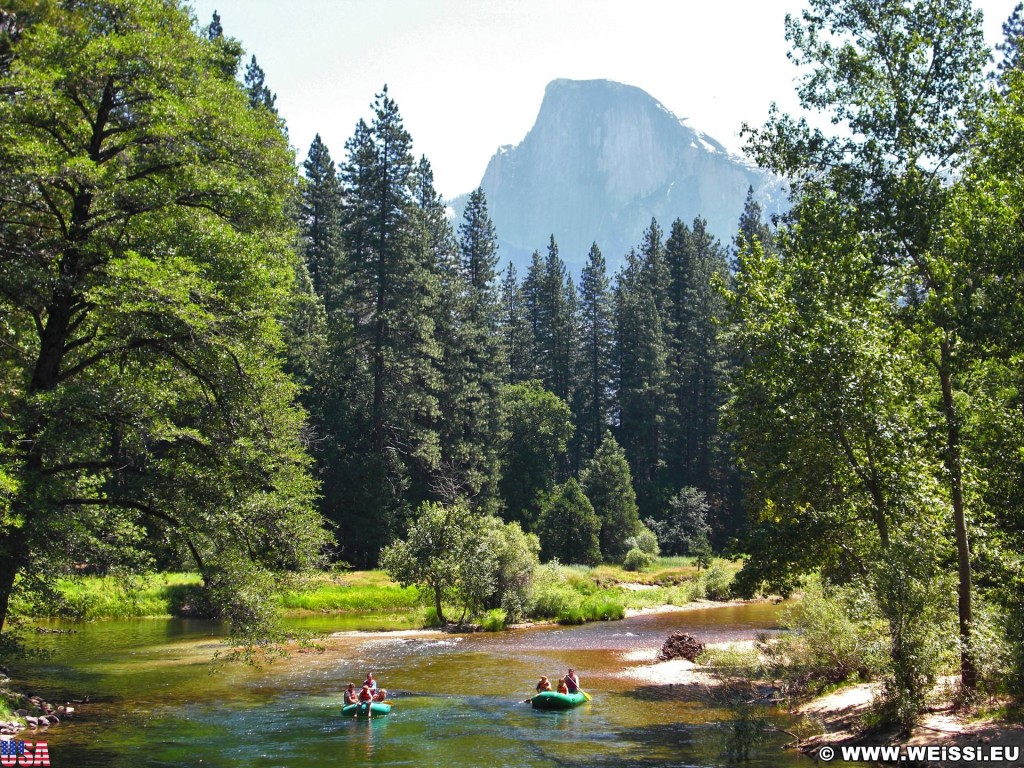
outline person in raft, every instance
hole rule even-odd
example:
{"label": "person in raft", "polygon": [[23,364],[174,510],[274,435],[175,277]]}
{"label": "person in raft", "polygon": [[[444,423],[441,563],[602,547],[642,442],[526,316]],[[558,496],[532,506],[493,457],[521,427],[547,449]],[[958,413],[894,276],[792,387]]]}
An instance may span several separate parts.
{"label": "person in raft", "polygon": [[371,703],[374,699],[374,695],[368,685],[364,684],[361,689],[358,695],[358,699],[360,703]]}
{"label": "person in raft", "polygon": [[568,689],[566,685],[565,678],[559,678],[557,682],[557,692],[560,694],[568,694]]}
{"label": "person in raft", "polygon": [[357,703],[358,699],[358,695],[353,684],[349,683],[346,688],[344,694],[344,701],[345,705],[349,705]]}
{"label": "person in raft", "polygon": [[565,680],[565,684],[570,694],[574,694],[578,692],[580,687],[579,677],[576,674],[574,668],[569,668],[567,674],[564,679]]}
{"label": "person in raft", "polygon": [[536,686],[536,691],[539,693],[552,690],[552,686],[550,681],[547,676],[541,676],[541,677]]}
{"label": "person in raft", "polygon": [[372,694],[373,701],[385,701],[387,694],[387,690],[379,688],[371,671],[367,676],[363,686],[368,686]]}

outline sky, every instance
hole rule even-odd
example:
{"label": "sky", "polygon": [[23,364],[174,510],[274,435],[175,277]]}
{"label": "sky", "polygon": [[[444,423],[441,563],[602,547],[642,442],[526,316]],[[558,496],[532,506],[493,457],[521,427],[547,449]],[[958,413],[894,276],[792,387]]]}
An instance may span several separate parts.
{"label": "sky", "polygon": [[[478,187],[489,159],[500,145],[519,144],[534,123],[547,83],[556,78],[613,80],[640,87],[689,124],[739,153],[742,123],[762,124],[773,100],[786,112],[798,112],[795,84],[799,71],[788,59],[783,23],[787,13],[798,14],[805,4],[800,0],[442,0],[191,0],[199,24],[206,25],[217,9],[227,35],[237,38],[262,67],[301,162],[318,132],[336,162],[345,159],[344,145],[361,117],[370,122],[374,97],[386,84],[413,139],[414,152],[431,160],[438,191],[448,199]],[[985,37],[991,46],[1001,39],[1001,25],[1012,12],[1016,0],[976,0],[975,6],[985,13]]]}

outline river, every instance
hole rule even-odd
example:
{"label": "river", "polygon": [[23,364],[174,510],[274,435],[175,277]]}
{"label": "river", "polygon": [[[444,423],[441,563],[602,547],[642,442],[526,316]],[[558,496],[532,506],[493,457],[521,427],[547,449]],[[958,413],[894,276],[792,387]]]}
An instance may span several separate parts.
{"label": "river", "polygon": [[[221,626],[209,621],[159,619],[50,625],[73,629],[74,633],[33,636],[32,645],[51,651],[49,657],[12,664],[13,683],[56,703],[89,695],[71,722],[47,729],[45,736],[22,733],[21,739],[46,739],[53,765],[80,768],[140,768],[144,766],[284,767],[319,766],[549,766],[728,766],[725,750],[735,712],[710,702],[693,686],[657,686],[644,674],[650,655],[672,631],[687,631],[708,643],[749,638],[759,629],[775,627],[777,608],[766,603],[642,615],[577,627],[538,627],[508,632],[452,635],[344,631],[365,625],[358,617],[327,616],[289,620],[290,626],[332,633],[322,653],[299,653],[261,669],[210,664],[220,646]],[[541,712],[524,703],[541,673],[556,677],[573,665],[594,701],[569,712]],[[392,715],[371,720],[340,718],[339,695],[346,682],[359,683],[368,670],[395,696]],[[780,749],[791,737],[774,731],[759,743],[746,766],[811,766],[811,760]],[[770,715],[782,725],[786,716],[779,711]]]}

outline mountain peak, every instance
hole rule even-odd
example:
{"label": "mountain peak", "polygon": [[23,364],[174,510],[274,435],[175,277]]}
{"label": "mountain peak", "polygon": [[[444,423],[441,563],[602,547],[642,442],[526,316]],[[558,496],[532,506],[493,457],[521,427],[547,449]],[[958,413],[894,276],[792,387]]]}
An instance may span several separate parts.
{"label": "mountain peak", "polygon": [[759,190],[775,181],[728,153],[720,143],[691,127],[642,89],[615,81],[555,79],[548,84],[535,123],[519,146],[501,148],[490,160],[482,181],[504,255],[520,265],[553,234],[566,263],[575,268],[583,264],[592,242],[596,241],[612,265],[637,243],[654,216],[666,230],[677,217],[689,223],[699,214],[708,220],[709,231],[726,241],[732,238],[749,187]]}

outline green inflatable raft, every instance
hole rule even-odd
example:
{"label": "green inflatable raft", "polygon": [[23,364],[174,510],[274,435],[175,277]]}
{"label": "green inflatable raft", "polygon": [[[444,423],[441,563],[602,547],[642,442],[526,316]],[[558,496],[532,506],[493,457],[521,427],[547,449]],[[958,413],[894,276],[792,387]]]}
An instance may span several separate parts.
{"label": "green inflatable raft", "polygon": [[391,705],[384,702],[374,702],[370,703],[359,703],[346,705],[342,711],[342,715],[346,717],[364,717],[369,716],[373,717],[382,716],[389,714],[391,710]]}
{"label": "green inflatable raft", "polygon": [[578,692],[570,694],[564,694],[553,691],[544,691],[531,698],[531,704],[533,708],[552,710],[563,710],[572,708],[584,703],[588,700],[583,692]]}

